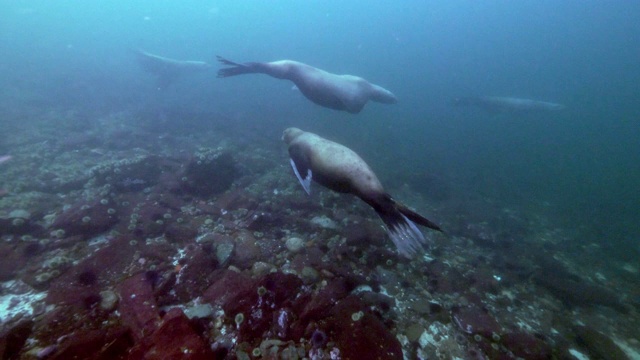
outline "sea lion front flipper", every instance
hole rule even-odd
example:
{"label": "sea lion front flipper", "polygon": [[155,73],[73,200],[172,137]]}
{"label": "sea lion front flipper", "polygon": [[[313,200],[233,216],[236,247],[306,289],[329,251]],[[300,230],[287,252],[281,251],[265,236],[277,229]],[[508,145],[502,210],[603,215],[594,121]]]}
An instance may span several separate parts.
{"label": "sea lion front flipper", "polygon": [[299,171],[298,166],[292,157],[290,160],[290,162],[296,176],[306,192],[309,196],[311,193],[311,188],[312,172],[310,168],[307,168],[306,174],[305,178],[302,178],[301,173],[301,171]]}
{"label": "sea lion front flipper", "polygon": [[311,191],[312,172],[307,155],[299,145],[293,145],[289,147],[290,161],[292,167],[296,176],[300,182],[307,194],[310,195]]}

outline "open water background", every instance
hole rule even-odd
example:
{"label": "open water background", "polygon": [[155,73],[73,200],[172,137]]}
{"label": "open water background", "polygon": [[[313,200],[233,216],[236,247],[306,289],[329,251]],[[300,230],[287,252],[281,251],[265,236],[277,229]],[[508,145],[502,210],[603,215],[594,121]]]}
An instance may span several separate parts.
{"label": "open water background", "polygon": [[[178,109],[207,114],[199,122],[160,123],[170,130],[202,126],[244,126],[247,132],[259,130],[278,147],[280,131],[291,124],[338,141],[356,150],[392,189],[422,173],[461,197],[482,198],[530,217],[542,216],[571,234],[576,244],[597,243],[613,256],[636,260],[640,251],[640,70],[640,3],[629,1],[492,1],[229,1],[1,1],[0,6],[0,107],[0,153],[12,152],[5,144],[11,126],[31,120],[10,115],[30,109],[69,109],[98,114],[133,109],[152,109],[160,114]],[[153,77],[138,66],[130,50],[140,48],[169,58],[214,61],[217,54],[240,62],[294,59],[332,72],[358,75],[393,91],[400,101],[392,106],[371,103],[357,116],[321,108],[305,100],[289,83],[258,75],[216,80],[215,70],[181,79],[163,92],[156,89]],[[512,96],[563,103],[568,108],[564,112],[526,115],[492,114],[450,106],[454,97],[487,95]]]}

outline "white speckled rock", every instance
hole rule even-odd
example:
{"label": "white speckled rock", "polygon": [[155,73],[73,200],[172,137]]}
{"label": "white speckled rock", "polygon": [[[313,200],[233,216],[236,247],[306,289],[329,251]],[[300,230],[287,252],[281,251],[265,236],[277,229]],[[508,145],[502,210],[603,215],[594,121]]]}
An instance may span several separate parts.
{"label": "white speckled rock", "polygon": [[115,309],[118,303],[119,299],[118,295],[114,292],[110,290],[106,290],[100,292],[101,299],[100,306],[101,309],[107,311],[111,311]]}
{"label": "white speckled rock", "polygon": [[318,272],[314,269],[310,267],[307,266],[302,269],[300,276],[303,281],[303,283],[308,285],[317,282],[319,278],[319,276]]}
{"label": "white speckled rock", "polygon": [[311,223],[312,223],[322,228],[327,229],[337,229],[338,227],[336,223],[332,220],[329,218],[325,216],[316,216],[311,219]]}
{"label": "white speckled rock", "polygon": [[216,257],[218,261],[218,263],[222,265],[220,266],[225,266],[228,262],[234,249],[234,245],[230,243],[222,243],[216,247]]}
{"label": "white speckled rock", "polygon": [[258,261],[253,264],[252,269],[252,274],[257,277],[260,277],[265,275],[271,272],[274,268],[274,266],[270,264],[263,262]]}
{"label": "white speckled rock", "polygon": [[30,219],[31,215],[30,212],[27,211],[22,209],[18,209],[10,212],[8,217],[11,218],[15,218]]}
{"label": "white speckled rock", "polygon": [[285,244],[287,248],[290,252],[296,253],[300,251],[305,245],[303,239],[296,237],[291,237],[287,239]]}

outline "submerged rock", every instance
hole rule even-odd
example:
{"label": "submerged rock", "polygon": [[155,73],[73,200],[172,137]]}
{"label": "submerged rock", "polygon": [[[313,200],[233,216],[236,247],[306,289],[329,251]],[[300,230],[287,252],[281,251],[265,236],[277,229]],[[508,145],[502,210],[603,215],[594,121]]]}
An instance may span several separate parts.
{"label": "submerged rock", "polygon": [[[149,347],[142,346],[140,351],[133,350],[131,354],[143,355],[143,359],[154,360],[169,359],[202,360],[214,358],[211,350],[200,335],[193,329],[187,317],[180,309],[174,308],[169,311],[163,318],[160,326],[148,339]],[[129,358],[137,358],[135,355]]]}
{"label": "submerged rock", "polygon": [[120,160],[111,161],[103,163],[90,170],[94,176],[98,185],[102,185],[109,184],[111,187],[119,192],[136,192],[155,185],[163,168],[162,161],[159,157],[155,156],[138,155]]}
{"label": "submerged rock", "polygon": [[75,235],[81,235],[85,238],[92,237],[108,230],[119,221],[119,215],[114,204],[110,203],[108,199],[99,199],[94,201],[86,202],[82,201],[75,204],[70,208],[59,215],[52,224],[51,229],[59,229],[63,230],[66,236]]}
{"label": "submerged rock", "polygon": [[223,192],[229,188],[238,175],[233,157],[229,151],[226,151],[221,148],[213,149],[205,148],[199,150],[191,161],[187,165],[182,177],[182,188],[188,193],[200,197],[206,198]]}
{"label": "submerged rock", "polygon": [[588,280],[584,279],[578,275],[571,273],[561,262],[551,259],[546,259],[543,261],[539,261],[540,269],[534,273],[532,278],[535,283],[545,288],[564,303],[570,306],[584,306],[601,305],[613,308],[623,313],[629,312],[629,307],[621,301],[618,294],[604,287],[593,284]]}
{"label": "submerged rock", "polygon": [[338,229],[338,226],[335,221],[325,216],[316,216],[311,219],[311,223],[321,228],[326,229],[334,229],[332,230]]}
{"label": "submerged rock", "polygon": [[298,237],[291,237],[286,240],[285,244],[288,250],[293,253],[296,253],[303,249],[305,245],[304,240]]}
{"label": "submerged rock", "polygon": [[620,349],[611,338],[587,326],[578,326],[574,328],[576,336],[576,340],[580,345],[586,349],[593,358],[607,360],[624,360],[629,359],[625,352]]}
{"label": "submerged rock", "polygon": [[24,320],[4,329],[0,333],[0,359],[11,359],[18,358],[21,349],[27,341],[32,332],[33,325],[33,321],[29,320]]}
{"label": "submerged rock", "polygon": [[119,299],[118,295],[113,291],[110,290],[100,291],[101,302],[100,303],[100,308],[105,311],[111,311],[115,309],[118,303]]}

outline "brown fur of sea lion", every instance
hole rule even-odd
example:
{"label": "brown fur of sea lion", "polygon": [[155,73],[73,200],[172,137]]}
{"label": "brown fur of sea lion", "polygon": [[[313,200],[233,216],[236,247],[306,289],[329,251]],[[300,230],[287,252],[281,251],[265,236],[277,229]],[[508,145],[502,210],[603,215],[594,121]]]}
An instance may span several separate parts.
{"label": "brown fur of sea lion", "polygon": [[306,191],[310,194],[310,184],[312,180],[336,192],[353,194],[361,199],[373,208],[385,224],[390,237],[397,247],[400,254],[409,258],[413,257],[427,241],[414,222],[438,231],[442,231],[439,226],[394,200],[385,190],[373,171],[362,158],[349,148],[316,135],[296,128],[287,128],[283,134],[283,140],[288,146],[292,168]]}

